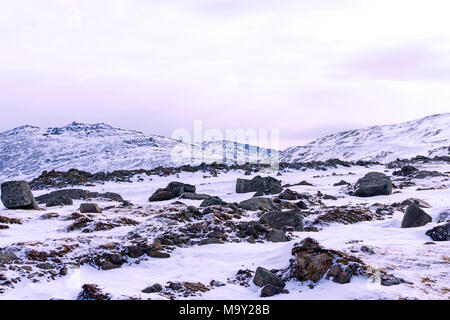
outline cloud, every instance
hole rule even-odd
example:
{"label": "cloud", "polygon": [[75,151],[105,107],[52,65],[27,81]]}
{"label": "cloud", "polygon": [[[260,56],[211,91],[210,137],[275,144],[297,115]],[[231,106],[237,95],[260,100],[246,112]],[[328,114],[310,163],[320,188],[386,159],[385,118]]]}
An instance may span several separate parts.
{"label": "cloud", "polygon": [[207,128],[277,128],[289,143],[308,141],[335,130],[401,121],[447,110],[450,102],[448,86],[450,23],[446,16],[450,4],[437,0],[424,1],[350,0],[346,1],[202,0],[195,1],[129,0],[65,0],[35,1],[18,0],[5,4],[0,14],[0,38],[2,42],[2,58],[0,62],[0,102],[2,109],[0,130],[27,123],[43,126],[59,126],[75,120],[81,122],[107,122],[115,126],[168,135],[177,128],[192,128],[192,120],[202,120]]}
{"label": "cloud", "polygon": [[353,54],[348,57],[346,61],[335,66],[338,70],[336,76],[338,79],[349,78],[358,79],[367,78],[379,80],[418,81],[450,81],[450,48],[442,50],[433,47],[433,43],[423,42],[424,43],[413,44],[387,48],[383,50],[372,50]]}

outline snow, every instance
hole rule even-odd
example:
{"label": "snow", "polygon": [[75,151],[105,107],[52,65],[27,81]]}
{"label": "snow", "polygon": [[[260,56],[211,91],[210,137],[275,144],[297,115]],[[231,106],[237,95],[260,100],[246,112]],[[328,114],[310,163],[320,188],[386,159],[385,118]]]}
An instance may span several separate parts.
{"label": "snow", "polygon": [[316,140],[304,146],[291,147],[281,152],[281,161],[290,162],[302,162],[322,160],[323,161],[334,158],[350,161],[367,160],[385,163],[398,159],[405,159],[421,155],[430,157],[439,156],[448,156],[450,152],[450,112],[394,125],[376,126],[363,129],[347,131],[329,135]]}
{"label": "snow", "polygon": [[[362,277],[353,277],[349,284],[339,284],[323,279],[311,289],[304,283],[293,280],[286,284],[289,294],[275,295],[272,299],[450,299],[449,256],[449,241],[424,244],[432,240],[424,233],[436,225],[436,219],[440,212],[450,207],[449,189],[421,191],[415,190],[420,186],[443,185],[450,187],[449,179],[442,177],[419,180],[417,186],[405,188],[389,196],[380,196],[369,198],[359,198],[346,195],[344,186],[334,188],[333,184],[343,179],[353,184],[368,171],[385,171],[385,166],[374,166],[369,168],[359,167],[331,169],[327,171],[308,170],[304,171],[288,170],[279,178],[283,184],[291,184],[306,180],[314,186],[293,186],[292,190],[314,194],[319,190],[323,193],[338,196],[338,201],[322,200],[328,206],[339,206],[360,204],[368,207],[375,203],[389,204],[411,198],[419,198],[431,204],[433,208],[425,209],[433,218],[433,222],[422,227],[405,229],[400,228],[403,213],[397,211],[386,219],[349,225],[334,224],[324,227],[320,232],[295,232],[293,241],[281,243],[268,242],[251,244],[246,242],[204,245],[184,248],[176,248],[168,259],[148,258],[138,264],[132,263],[126,264],[119,269],[102,271],[88,265],[70,268],[67,276],[59,276],[54,280],[34,282],[24,279],[0,295],[0,299],[75,299],[84,283],[96,283],[116,299],[131,297],[166,299],[157,293],[147,294],[141,293],[142,289],[155,283],[165,284],[169,281],[188,281],[208,284],[213,279],[227,284],[192,298],[199,299],[259,299],[260,289],[251,282],[249,288],[227,282],[240,269],[249,269],[255,271],[258,266],[279,269],[288,267],[292,246],[305,237],[312,237],[326,248],[340,250],[358,257],[374,268],[380,268],[413,283],[387,287],[382,287]],[[86,234],[76,231],[68,233],[63,230],[70,222],[60,219],[43,220],[38,217],[47,212],[57,212],[62,218],[77,210],[81,201],[75,201],[73,206],[48,208],[43,211],[12,211],[0,206],[0,215],[21,218],[24,223],[0,231],[0,247],[18,248],[21,241],[30,246],[35,243],[48,248],[56,247],[67,237],[81,244],[80,250],[116,240],[136,227],[128,226]],[[117,183],[109,182],[84,189],[101,192],[117,192],[137,206],[143,206],[141,211],[162,209],[174,200],[149,204],[148,198],[157,188],[164,187],[171,181],[177,180],[197,185],[197,193],[205,193],[218,196],[229,202],[237,202],[250,198],[253,194],[236,194],[234,189],[237,178],[252,178],[244,175],[242,171],[233,171],[226,173],[219,173],[218,177],[203,178],[203,172],[192,173],[182,172],[179,176],[157,177],[145,177],[141,183],[136,175],[134,183]],[[139,215],[135,209],[105,210],[98,218],[125,216],[147,225],[158,225],[152,216]],[[432,164],[420,166],[425,170],[450,171],[450,165]],[[369,246],[376,252],[372,255],[360,251],[361,244]],[[198,206],[200,201],[180,199],[184,203]],[[115,203],[99,201],[100,206],[104,207]],[[34,191],[36,196],[50,191]],[[250,213],[249,218],[256,219],[256,213]],[[426,282],[427,277],[436,282]]]}

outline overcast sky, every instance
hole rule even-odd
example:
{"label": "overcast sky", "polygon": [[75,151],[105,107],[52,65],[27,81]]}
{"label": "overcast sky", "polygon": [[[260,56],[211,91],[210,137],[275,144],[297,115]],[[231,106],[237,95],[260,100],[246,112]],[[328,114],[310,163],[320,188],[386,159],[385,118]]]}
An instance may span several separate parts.
{"label": "overcast sky", "polygon": [[114,126],[170,136],[173,130],[180,128],[192,129],[194,120],[202,120],[205,128],[279,128],[282,147],[301,144],[329,133],[372,125],[396,123],[432,114],[450,112],[450,2],[446,0],[316,0],[15,0],[3,1],[0,13],[0,103],[1,107],[0,132],[26,123],[43,127],[64,125],[70,122],[105,122]]}

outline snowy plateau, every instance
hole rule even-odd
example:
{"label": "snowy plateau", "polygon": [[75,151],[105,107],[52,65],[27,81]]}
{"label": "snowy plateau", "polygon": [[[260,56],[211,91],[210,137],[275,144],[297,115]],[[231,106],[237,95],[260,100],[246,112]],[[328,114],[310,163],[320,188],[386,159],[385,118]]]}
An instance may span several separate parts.
{"label": "snowy plateau", "polygon": [[[8,209],[0,203],[0,299],[307,299],[450,299],[450,247],[448,239],[448,225],[450,217],[450,114],[442,114],[396,125],[380,126],[329,135],[304,146],[290,148],[280,152],[281,164],[275,172],[263,165],[212,164],[223,156],[212,153],[203,160],[209,164],[197,166],[182,166],[171,161],[172,148],[179,142],[169,138],[114,128],[106,124],[91,125],[76,123],[60,128],[41,129],[33,126],[23,126],[0,134],[0,182],[26,179],[40,209]],[[373,171],[383,176],[382,183],[389,182],[387,189],[369,196],[357,196],[362,178]],[[417,225],[405,227],[407,211],[419,221]],[[238,145],[238,157],[245,157],[245,145]],[[206,149],[207,144],[190,147]],[[57,196],[53,192],[69,189]],[[112,176],[105,173],[120,170]]]}

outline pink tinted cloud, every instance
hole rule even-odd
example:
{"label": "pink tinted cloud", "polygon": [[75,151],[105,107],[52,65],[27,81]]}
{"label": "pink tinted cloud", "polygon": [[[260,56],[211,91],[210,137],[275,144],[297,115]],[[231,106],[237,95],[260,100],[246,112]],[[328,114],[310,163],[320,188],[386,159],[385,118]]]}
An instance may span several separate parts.
{"label": "pink tinted cloud", "polygon": [[434,48],[432,44],[426,43],[421,44],[408,45],[380,50],[374,50],[352,55],[346,61],[335,66],[337,71],[334,75],[339,78],[366,78],[384,80],[423,81],[445,81],[450,80],[450,51],[440,51]]}

